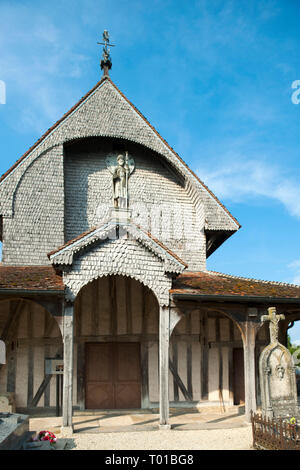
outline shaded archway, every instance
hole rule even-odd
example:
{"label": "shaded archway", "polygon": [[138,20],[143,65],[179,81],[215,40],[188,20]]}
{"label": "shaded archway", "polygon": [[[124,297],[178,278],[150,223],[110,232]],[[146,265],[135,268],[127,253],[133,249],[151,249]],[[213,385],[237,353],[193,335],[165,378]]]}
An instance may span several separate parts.
{"label": "shaded archway", "polygon": [[172,333],[170,344],[171,373],[170,388],[170,397],[171,405],[178,406],[186,406],[191,403],[198,407],[209,402],[220,407],[224,410],[230,405],[243,405],[245,400],[243,350],[243,344],[241,326],[229,314],[216,308],[196,308],[184,314]]}
{"label": "shaded archway", "polygon": [[56,409],[56,386],[55,381],[45,375],[45,358],[62,358],[63,351],[61,331],[56,319],[39,303],[29,299],[19,298],[14,298],[9,300],[1,300],[0,305],[0,337],[5,342],[7,351],[7,360],[0,370],[0,393],[12,394],[17,410],[26,412],[38,408]]}
{"label": "shaded archway", "polygon": [[[137,280],[124,276],[105,276],[90,282],[81,289],[74,304],[74,372],[73,376],[74,390],[74,405],[82,410],[88,408],[105,409],[130,407],[130,403],[122,402],[116,403],[108,400],[108,390],[115,390],[122,381],[125,383],[130,374],[130,368],[125,366],[119,367],[125,371],[120,380],[112,369],[118,369],[118,361],[124,362],[126,355],[133,354],[132,358],[126,358],[138,369],[139,392],[133,392],[140,395],[139,405],[134,407],[146,408],[157,405],[159,400],[158,368],[159,304],[153,292]],[[105,391],[101,390],[101,383],[110,382]],[[98,387],[87,385],[93,381],[99,382]],[[89,388],[93,390],[94,396],[88,398]],[[98,399],[101,395],[105,396],[103,400]],[[94,366],[88,363],[94,360]],[[98,353],[102,358],[97,360]],[[93,375],[92,370],[98,371]]]}

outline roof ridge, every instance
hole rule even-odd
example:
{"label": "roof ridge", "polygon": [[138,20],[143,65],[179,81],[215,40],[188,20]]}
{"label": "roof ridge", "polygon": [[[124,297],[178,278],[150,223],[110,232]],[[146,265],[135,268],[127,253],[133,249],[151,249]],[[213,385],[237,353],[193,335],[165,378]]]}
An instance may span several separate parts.
{"label": "roof ridge", "polygon": [[268,284],[278,285],[292,287],[300,288],[300,285],[298,284],[287,283],[276,281],[271,281],[258,279],[252,278],[248,278],[240,276],[232,275],[224,273],[222,273],[214,271],[207,270],[206,272],[210,274],[217,275],[221,275],[221,276],[235,279],[239,279],[244,280],[258,282]]}

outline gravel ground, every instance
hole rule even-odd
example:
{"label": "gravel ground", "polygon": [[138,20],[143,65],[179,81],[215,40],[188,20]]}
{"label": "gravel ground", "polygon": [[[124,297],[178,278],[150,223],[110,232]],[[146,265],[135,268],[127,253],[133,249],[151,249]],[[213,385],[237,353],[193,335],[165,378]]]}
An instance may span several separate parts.
{"label": "gravel ground", "polygon": [[252,433],[251,426],[241,428],[231,429],[180,431],[172,430],[170,431],[128,432],[89,434],[83,433],[79,435],[73,434],[73,440],[75,445],[72,450],[248,450],[252,448]]}

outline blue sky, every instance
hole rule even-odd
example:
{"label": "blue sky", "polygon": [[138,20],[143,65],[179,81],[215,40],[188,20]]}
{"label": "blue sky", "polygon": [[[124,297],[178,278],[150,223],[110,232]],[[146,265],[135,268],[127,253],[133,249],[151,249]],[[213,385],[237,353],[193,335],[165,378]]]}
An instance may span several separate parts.
{"label": "blue sky", "polygon": [[[0,105],[0,174],[4,173],[37,139],[101,78],[99,64],[101,50],[97,43],[107,28],[116,47],[112,48],[112,79],[241,223],[242,228],[209,258],[207,268],[236,275],[300,284],[300,105],[292,103],[292,83],[300,78],[300,2],[296,0],[199,0],[139,0],[76,0],[28,1],[0,0],[0,78],[6,85],[6,104]],[[293,340],[300,340],[300,326],[291,330]]]}

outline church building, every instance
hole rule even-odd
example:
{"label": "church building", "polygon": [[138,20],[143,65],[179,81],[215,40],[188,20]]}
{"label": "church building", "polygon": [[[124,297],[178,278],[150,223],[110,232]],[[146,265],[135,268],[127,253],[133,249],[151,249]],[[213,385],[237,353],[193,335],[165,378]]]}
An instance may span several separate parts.
{"label": "church building", "polygon": [[300,286],[238,277],[207,270],[206,259],[241,227],[235,218],[114,83],[109,75],[111,67],[108,36],[105,31],[101,80],[36,142],[0,179],[0,230],[2,245],[2,261],[0,265],[0,339],[6,343],[6,364],[0,365],[0,395],[10,394],[18,411],[31,413],[39,408],[49,412],[62,405],[63,426],[71,430],[74,410],[159,409],[161,429],[169,429],[169,407],[245,406],[246,417],[261,403],[258,375],[258,356],[269,340],[268,326],[260,320],[270,306],[286,316],[280,325],[280,339],[285,344],[287,328],[300,317]]}

